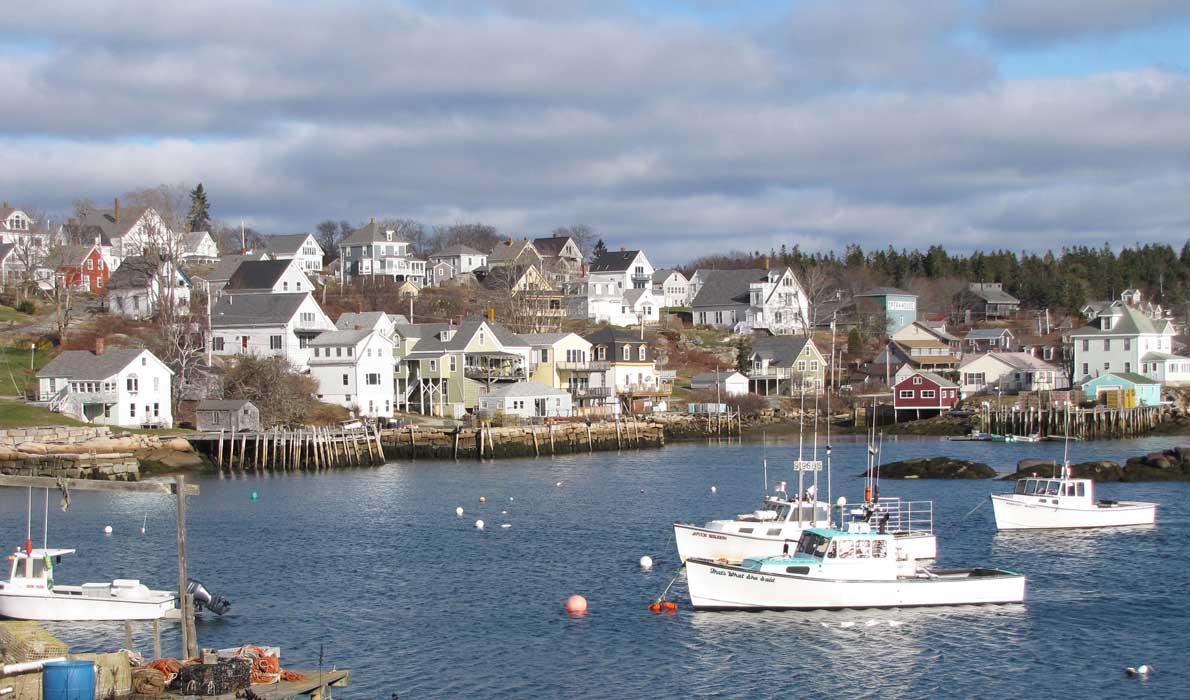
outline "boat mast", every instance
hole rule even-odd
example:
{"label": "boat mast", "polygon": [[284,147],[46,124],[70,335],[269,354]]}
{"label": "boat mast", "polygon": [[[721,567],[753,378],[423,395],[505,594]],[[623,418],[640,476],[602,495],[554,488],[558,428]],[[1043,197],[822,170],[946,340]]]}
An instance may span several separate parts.
{"label": "boat mast", "polygon": [[811,521],[813,522],[816,518],[815,511],[813,504],[819,500],[818,485],[818,481],[819,465],[817,456],[818,442],[817,426],[818,422],[818,394],[815,394],[814,407],[815,414],[814,419],[813,450],[813,460],[815,464],[813,476],[813,481],[814,497],[811,501],[812,507]]}
{"label": "boat mast", "polygon": [[835,356],[835,344],[837,309],[838,304],[836,302],[836,310],[832,316],[831,327],[831,355],[828,365],[830,380],[826,396],[826,433],[827,491],[828,517],[830,512],[832,484],[831,467],[831,458],[832,448],[830,436],[831,410],[831,393],[835,388],[835,372],[834,368]]}
{"label": "boat mast", "polygon": [[799,450],[796,468],[798,472],[798,487],[796,496],[799,528],[802,524],[802,501],[804,485],[804,471],[802,470],[804,433],[805,382],[803,377],[801,381],[800,403],[799,416]]}
{"label": "boat mast", "polygon": [[45,507],[43,527],[43,549],[48,549],[48,523],[49,501],[49,488],[45,488]]}

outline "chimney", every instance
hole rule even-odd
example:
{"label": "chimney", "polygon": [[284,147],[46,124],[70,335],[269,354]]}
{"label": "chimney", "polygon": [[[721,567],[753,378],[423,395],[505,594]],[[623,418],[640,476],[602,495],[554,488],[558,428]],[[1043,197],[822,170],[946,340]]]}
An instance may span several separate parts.
{"label": "chimney", "polygon": [[104,337],[100,336],[95,338],[94,345],[94,351],[95,355],[100,356],[104,354],[105,345]]}
{"label": "chimney", "polygon": [[2,204],[0,204],[0,207],[4,208],[8,208],[10,206],[9,205],[7,200],[3,200]]}
{"label": "chimney", "polygon": [[119,202],[118,198],[114,198],[114,204],[113,209],[114,223],[119,224],[119,217],[120,209]]}
{"label": "chimney", "polygon": [[354,326],[354,330],[357,331],[361,330],[361,326],[359,324],[355,324]]}

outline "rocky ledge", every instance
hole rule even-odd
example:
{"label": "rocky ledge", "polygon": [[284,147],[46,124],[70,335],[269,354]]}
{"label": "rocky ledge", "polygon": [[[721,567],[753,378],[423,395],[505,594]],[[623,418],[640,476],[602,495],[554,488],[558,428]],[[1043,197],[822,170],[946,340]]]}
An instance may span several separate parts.
{"label": "rocky ledge", "polygon": [[996,472],[986,464],[940,456],[938,457],[909,459],[880,465],[880,478],[897,479],[987,479],[995,476]]}
{"label": "rocky ledge", "polygon": [[[1084,478],[1099,482],[1185,481],[1190,479],[1190,444],[1131,458],[1121,467],[1118,463],[1107,460],[1090,461],[1071,465],[1074,478]],[[1009,480],[1031,477],[1052,477],[1058,473],[1058,464],[1052,460],[1024,459],[1018,463],[1017,471],[1002,478]]]}

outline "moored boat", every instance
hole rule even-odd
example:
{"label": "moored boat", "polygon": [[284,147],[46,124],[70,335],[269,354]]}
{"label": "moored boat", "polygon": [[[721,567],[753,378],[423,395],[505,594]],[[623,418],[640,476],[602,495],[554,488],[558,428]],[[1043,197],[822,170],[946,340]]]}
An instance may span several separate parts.
{"label": "moored boat", "polygon": [[1018,573],[994,568],[938,569],[917,567],[915,562],[897,561],[893,536],[875,532],[858,522],[845,531],[823,528],[806,529],[792,554],[747,559],[737,566],[694,557],[686,562],[688,590],[694,609],[830,609],[1017,603],[1024,601],[1026,578]]}
{"label": "moored boat", "polygon": [[1156,503],[1106,500],[1095,500],[1093,480],[1069,478],[1070,467],[1068,463],[1062,467],[1061,478],[1027,478],[1017,480],[1013,494],[991,494],[996,527],[1001,530],[1116,527],[1121,526],[1151,525],[1155,523]]}
{"label": "moored boat", "polygon": [[136,580],[118,579],[103,583],[85,583],[80,586],[57,585],[54,581],[54,567],[64,555],[74,554],[74,549],[25,548],[9,556],[11,567],[8,582],[0,582],[0,616],[14,619],[60,621],[137,620],[161,619],[175,608],[176,597],[172,592],[151,590]]}

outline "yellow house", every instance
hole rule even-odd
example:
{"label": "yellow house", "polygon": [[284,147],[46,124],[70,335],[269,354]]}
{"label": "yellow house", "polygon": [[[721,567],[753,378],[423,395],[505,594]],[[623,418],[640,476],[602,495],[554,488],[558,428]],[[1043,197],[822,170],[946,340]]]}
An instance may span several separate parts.
{"label": "yellow house", "polygon": [[587,384],[587,377],[592,370],[590,342],[574,333],[519,334],[530,345],[530,380],[555,388],[568,389]]}

